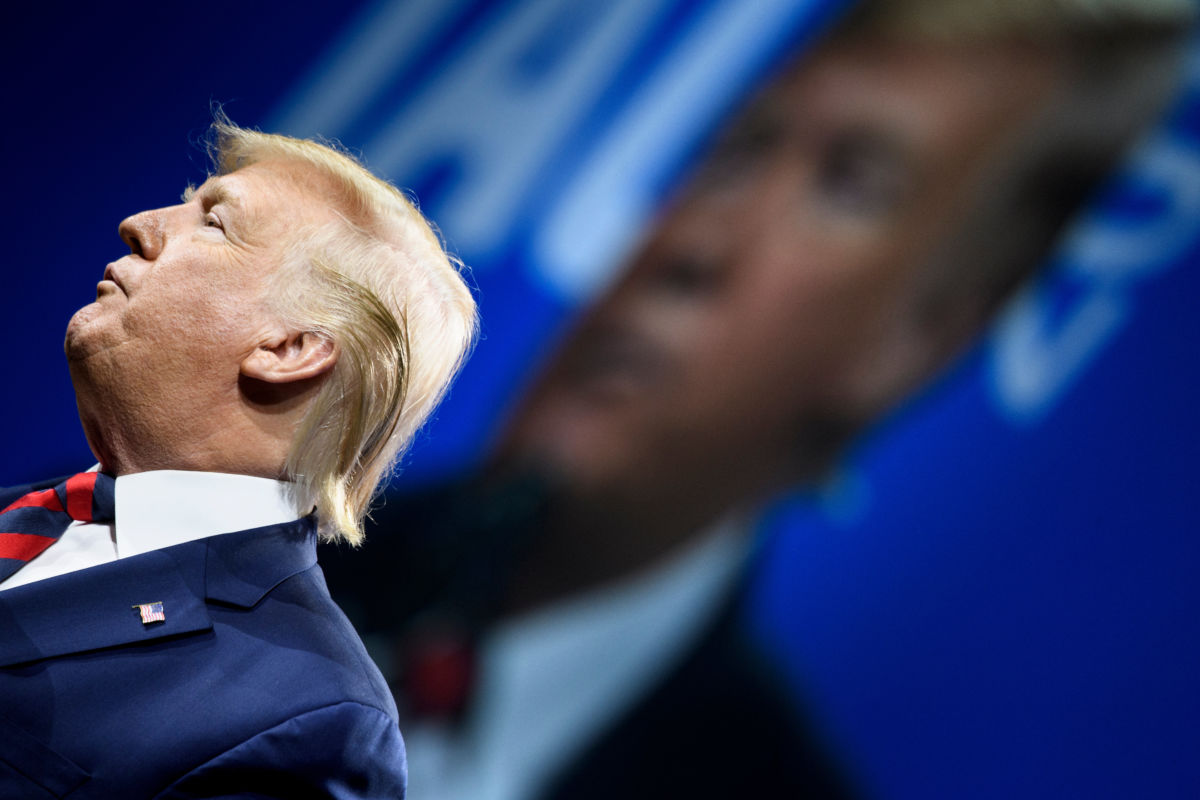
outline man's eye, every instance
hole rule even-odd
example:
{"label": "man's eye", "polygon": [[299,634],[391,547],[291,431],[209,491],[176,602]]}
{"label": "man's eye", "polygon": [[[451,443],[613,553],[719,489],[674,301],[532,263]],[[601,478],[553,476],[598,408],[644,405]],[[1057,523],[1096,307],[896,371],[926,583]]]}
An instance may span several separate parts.
{"label": "man's eye", "polygon": [[712,186],[732,183],[745,178],[754,170],[760,167],[776,154],[780,148],[785,132],[782,125],[771,119],[748,119],[739,124],[721,140],[701,165],[699,177],[703,185]]}
{"label": "man's eye", "polygon": [[852,135],[835,139],[826,150],[818,168],[817,184],[826,201],[842,211],[859,215],[886,213],[895,207],[903,191],[904,176],[896,150],[869,137]]}
{"label": "man's eye", "polygon": [[695,297],[710,294],[719,287],[726,273],[726,265],[718,259],[684,255],[666,258],[659,266],[655,273],[655,282],[658,289],[678,297]]}
{"label": "man's eye", "polygon": [[215,214],[211,212],[205,215],[204,222],[205,227],[211,227],[219,229],[223,228],[220,219]]}

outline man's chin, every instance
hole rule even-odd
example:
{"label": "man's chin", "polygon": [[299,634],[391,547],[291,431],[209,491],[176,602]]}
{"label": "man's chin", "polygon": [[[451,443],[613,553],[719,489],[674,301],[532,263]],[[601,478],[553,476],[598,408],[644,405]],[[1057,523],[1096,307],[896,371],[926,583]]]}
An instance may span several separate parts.
{"label": "man's chin", "polygon": [[97,331],[101,310],[98,303],[94,302],[76,311],[69,321],[66,330],[64,344],[64,350],[69,362],[87,358],[99,349]]}

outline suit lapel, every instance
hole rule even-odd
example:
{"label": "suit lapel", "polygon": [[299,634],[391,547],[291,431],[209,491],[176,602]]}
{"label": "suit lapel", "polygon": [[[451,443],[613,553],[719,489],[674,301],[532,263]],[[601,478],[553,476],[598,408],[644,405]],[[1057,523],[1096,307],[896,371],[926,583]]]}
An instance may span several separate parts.
{"label": "suit lapel", "polygon": [[[0,592],[0,667],[115,646],[142,643],[213,628],[205,601],[248,608],[256,604],[279,583],[316,565],[316,521],[313,515],[294,522],[208,537],[36,582]],[[143,623],[138,605],[161,603],[164,620]]]}
{"label": "suit lapel", "polygon": [[[0,665],[4,666],[114,646],[151,641],[159,638],[210,629],[212,625],[204,601],[205,542],[201,540],[108,563],[0,592]],[[144,623],[138,605],[162,602],[164,621]]]}

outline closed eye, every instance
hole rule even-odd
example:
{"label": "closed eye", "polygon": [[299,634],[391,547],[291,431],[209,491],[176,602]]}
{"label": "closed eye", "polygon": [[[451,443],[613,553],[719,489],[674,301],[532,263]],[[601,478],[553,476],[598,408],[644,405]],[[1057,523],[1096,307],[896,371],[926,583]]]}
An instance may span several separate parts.
{"label": "closed eye", "polygon": [[818,166],[817,185],[824,199],[842,212],[860,215],[875,215],[889,213],[899,204],[910,182],[907,156],[902,145],[888,137],[869,131],[852,130],[835,135],[825,148]]}

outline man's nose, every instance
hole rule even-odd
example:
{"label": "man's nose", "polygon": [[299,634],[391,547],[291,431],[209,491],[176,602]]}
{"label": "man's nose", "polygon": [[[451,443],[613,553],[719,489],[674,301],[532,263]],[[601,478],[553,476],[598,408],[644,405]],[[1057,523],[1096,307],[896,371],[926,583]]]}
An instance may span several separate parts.
{"label": "man's nose", "polygon": [[163,225],[161,213],[154,211],[145,211],[126,218],[120,223],[118,229],[119,236],[130,247],[131,253],[149,260],[154,260],[162,250],[163,241]]}

